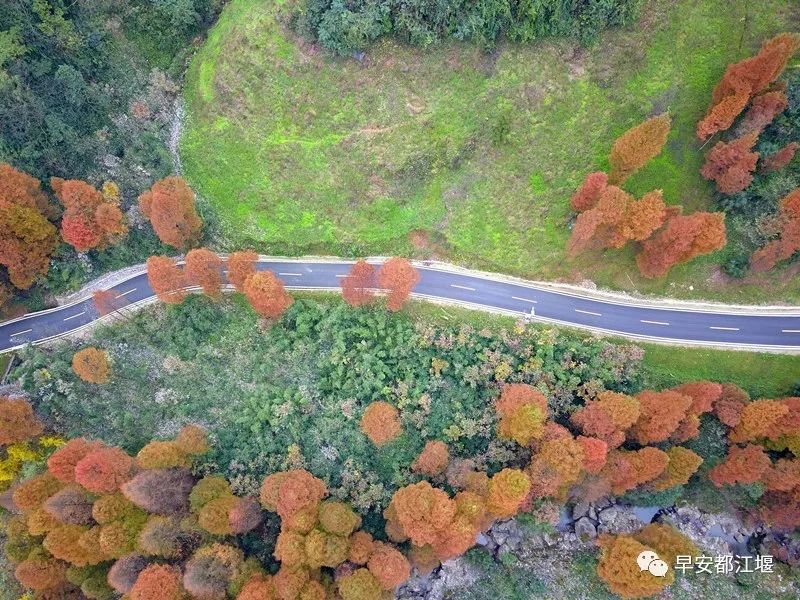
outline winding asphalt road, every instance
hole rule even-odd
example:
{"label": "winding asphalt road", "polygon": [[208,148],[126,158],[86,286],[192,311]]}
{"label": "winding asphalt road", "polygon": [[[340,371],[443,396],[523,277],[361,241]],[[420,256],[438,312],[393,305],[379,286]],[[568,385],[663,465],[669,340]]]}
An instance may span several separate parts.
{"label": "winding asphalt road", "polygon": [[[415,296],[437,301],[467,303],[477,308],[492,309],[511,314],[526,315],[532,319],[640,339],[687,344],[800,353],[800,309],[790,314],[766,314],[755,306],[749,313],[664,308],[589,297],[529,284],[449,270],[439,265],[419,264],[421,279],[414,291]],[[38,343],[84,327],[99,317],[89,298],[75,303],[30,314],[0,324],[0,353],[32,343]],[[258,262],[258,270],[269,269],[278,275],[290,289],[338,290],[342,279],[349,271],[353,261],[263,259]],[[139,273],[109,288],[131,305],[154,297],[145,273]]]}

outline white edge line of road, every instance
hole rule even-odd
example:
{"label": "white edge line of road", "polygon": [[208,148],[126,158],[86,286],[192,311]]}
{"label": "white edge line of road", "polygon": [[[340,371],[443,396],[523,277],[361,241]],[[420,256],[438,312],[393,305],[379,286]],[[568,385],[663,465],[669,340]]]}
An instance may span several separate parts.
{"label": "white edge line of road", "polygon": [[[581,325],[541,316],[531,316],[529,312],[498,308],[478,303],[446,299],[412,292],[411,297],[427,300],[435,304],[458,307],[464,307],[492,313],[516,317],[524,317],[533,321],[554,324],[582,332],[587,331],[604,335],[674,346],[695,346],[747,351],[800,354],[800,348],[793,346],[769,346],[735,343],[681,340],[636,334],[626,334],[598,327]],[[39,345],[83,331],[116,316],[117,310],[70,331],[5,349],[2,353],[19,349],[29,345]],[[334,287],[293,286],[285,285],[286,289],[292,290],[330,292],[339,289]],[[124,306],[124,310],[140,308],[158,301],[155,295]],[[199,287],[186,288],[186,291],[200,291]],[[223,286],[225,291],[232,291],[234,286]]]}

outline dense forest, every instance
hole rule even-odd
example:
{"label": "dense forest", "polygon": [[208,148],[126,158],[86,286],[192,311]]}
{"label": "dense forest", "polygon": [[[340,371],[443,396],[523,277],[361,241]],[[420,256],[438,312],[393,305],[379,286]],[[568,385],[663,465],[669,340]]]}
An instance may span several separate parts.
{"label": "dense forest", "polygon": [[[136,197],[156,180],[174,171],[167,142],[186,62],[193,49],[193,40],[209,26],[222,6],[219,0],[134,0],[80,0],[68,3],[62,0],[13,0],[0,4],[0,160],[43,181],[46,185],[52,177],[85,181],[97,187],[107,181],[114,182],[121,210],[126,213],[135,203]],[[139,227],[135,215],[127,223],[136,233],[102,251],[80,252],[63,242],[53,251],[50,269],[42,283],[21,293],[20,299],[32,310],[44,305],[44,296],[71,289],[101,272],[139,262],[162,248],[149,228]],[[47,216],[55,225],[61,213],[53,202]]]}
{"label": "dense forest", "polygon": [[551,36],[571,37],[590,44],[604,28],[631,24],[638,15],[643,0],[536,0],[529,2],[514,0],[483,0],[476,2],[433,2],[424,0],[404,1],[389,0],[344,2],[340,0],[301,0],[292,15],[292,21],[299,31],[319,41],[325,48],[344,55],[362,50],[372,41],[383,35],[394,35],[413,44],[426,46],[446,38],[473,42],[488,50],[494,47],[499,37],[503,35],[514,41],[529,42]]}

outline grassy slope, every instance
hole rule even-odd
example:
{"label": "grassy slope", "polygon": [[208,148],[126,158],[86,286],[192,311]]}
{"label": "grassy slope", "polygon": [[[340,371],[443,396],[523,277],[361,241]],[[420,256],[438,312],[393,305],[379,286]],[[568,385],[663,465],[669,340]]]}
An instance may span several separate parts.
{"label": "grassy slope", "polygon": [[[186,93],[190,117],[181,152],[189,179],[219,208],[231,246],[251,243],[272,252],[393,253],[436,254],[487,268],[541,278],[592,279],[603,285],[640,292],[746,301],[800,298],[798,284],[775,277],[765,285],[724,285],[711,279],[719,254],[675,269],[667,279],[650,283],[637,276],[632,249],[565,260],[562,252],[567,235],[568,197],[587,171],[606,167],[606,155],[615,136],[649,115],[669,109],[676,121],[665,152],[629,181],[627,189],[638,194],[661,187],[670,203],[683,203],[689,210],[709,208],[711,187],[698,174],[702,156],[692,132],[725,65],[752,52],[764,38],[792,26],[800,11],[788,0],[765,0],[757,6],[745,0],[651,0],[635,30],[608,32],[598,46],[586,51],[565,40],[529,46],[503,45],[489,57],[472,47],[451,42],[423,52],[387,40],[370,49],[364,62],[325,58],[312,47],[295,44],[275,21],[276,6],[252,0],[232,0],[190,68]],[[426,230],[429,242],[415,251],[407,237],[413,230]]]}

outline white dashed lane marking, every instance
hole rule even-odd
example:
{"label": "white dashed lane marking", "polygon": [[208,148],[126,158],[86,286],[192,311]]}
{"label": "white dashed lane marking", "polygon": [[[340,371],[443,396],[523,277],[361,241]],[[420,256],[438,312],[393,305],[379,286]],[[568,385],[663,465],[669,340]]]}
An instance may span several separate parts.
{"label": "white dashed lane marking", "polygon": [[32,328],[30,328],[28,329],[10,334],[9,338],[10,337],[13,337],[19,335],[23,335],[21,334],[27,333],[32,331]]}
{"label": "white dashed lane marking", "polygon": [[640,320],[640,322],[644,323],[657,325],[668,326],[669,324],[668,322],[664,322],[648,320]]}
{"label": "white dashed lane marking", "polygon": [[738,331],[739,331],[739,328],[727,327],[710,326],[709,328],[713,330]]}
{"label": "white dashed lane marking", "polygon": [[126,291],[115,296],[115,299],[125,296],[137,290],[135,289],[137,288],[133,288],[131,289]]}
{"label": "white dashed lane marking", "polygon": [[64,317],[63,321],[68,321],[68,320],[76,318],[86,313],[86,311],[82,311],[82,312],[76,314],[65,318]]}
{"label": "white dashed lane marking", "polygon": [[510,298],[517,300],[531,303],[535,304],[538,302],[535,300],[519,297],[513,296]]}
{"label": "white dashed lane marking", "polygon": [[800,329],[785,329],[781,331],[783,332],[781,333],[800,333]]}
{"label": "white dashed lane marking", "polygon": [[600,313],[578,309],[574,309],[575,312],[596,316],[602,316],[602,314]]}
{"label": "white dashed lane marking", "polygon": [[279,272],[278,275],[283,276],[293,276],[300,277],[303,275],[300,273],[295,273],[283,272]]}
{"label": "white dashed lane marking", "polygon": [[461,289],[469,291],[476,291],[475,288],[460,285],[456,284],[450,284],[450,287]]}

